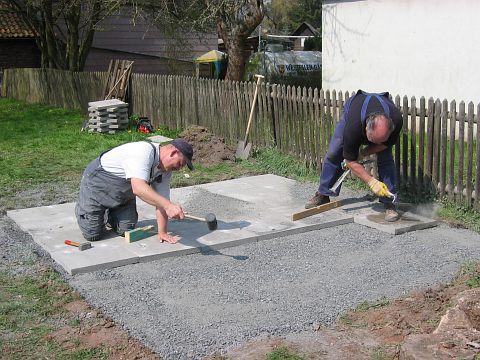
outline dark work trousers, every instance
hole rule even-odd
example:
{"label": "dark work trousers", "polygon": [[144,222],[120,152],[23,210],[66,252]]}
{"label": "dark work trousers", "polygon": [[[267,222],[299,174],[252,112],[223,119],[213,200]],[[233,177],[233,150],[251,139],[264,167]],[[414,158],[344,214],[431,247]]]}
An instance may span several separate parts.
{"label": "dark work trousers", "polygon": [[105,231],[105,225],[107,221],[118,234],[123,235],[125,231],[133,229],[138,221],[138,214],[136,210],[136,198],[132,190],[130,182],[125,179],[116,176],[104,170],[101,165],[100,161],[101,155],[89,164],[83,174],[80,186],[79,198],[75,210],[78,224],[85,239],[92,241],[99,240]]}
{"label": "dark work trousers", "polygon": [[[334,192],[329,189],[335,184],[344,171],[341,166],[343,159],[343,135],[346,121],[346,117],[350,109],[350,105],[354,97],[352,97],[345,103],[343,114],[339,122],[336,127],[328,148],[320,176],[320,182],[318,192],[323,195],[330,196],[338,196],[340,192],[341,186]],[[397,195],[395,171],[395,166],[392,153],[392,147],[388,148],[376,154],[377,156],[377,164],[380,181],[384,182],[391,193]],[[382,98],[381,94],[371,94],[363,93],[371,96],[367,96],[362,107],[361,116],[362,123],[365,127],[366,115],[366,109],[371,98],[376,97],[382,105],[386,114],[389,116],[389,110],[388,106]],[[380,202],[385,203],[391,202],[391,200],[386,198],[379,198]]]}

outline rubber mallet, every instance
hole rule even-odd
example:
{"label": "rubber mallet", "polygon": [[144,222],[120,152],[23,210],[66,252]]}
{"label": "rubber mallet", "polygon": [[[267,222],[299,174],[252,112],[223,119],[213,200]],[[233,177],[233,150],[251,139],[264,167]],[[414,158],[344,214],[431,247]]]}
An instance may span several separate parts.
{"label": "rubber mallet", "polygon": [[91,243],[89,242],[83,242],[81,243],[70,240],[66,240],[63,242],[67,245],[69,245],[77,247],[79,251],[83,251],[88,249],[92,247]]}
{"label": "rubber mallet", "polygon": [[217,229],[218,225],[216,217],[213,213],[208,213],[205,218],[203,218],[195,216],[188,214],[184,214],[185,216],[185,218],[187,218],[195,220],[202,221],[206,222],[209,230],[213,231]]}

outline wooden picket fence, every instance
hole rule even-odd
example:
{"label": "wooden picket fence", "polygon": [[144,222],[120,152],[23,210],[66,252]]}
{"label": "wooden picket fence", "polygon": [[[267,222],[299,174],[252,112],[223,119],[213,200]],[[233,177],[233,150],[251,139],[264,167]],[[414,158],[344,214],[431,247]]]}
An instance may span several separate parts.
{"label": "wooden picket fence", "polygon": [[40,103],[47,104],[58,107],[82,109],[86,113],[88,102],[101,99],[105,82],[107,78],[107,72],[74,72],[50,69],[5,69],[3,82],[4,96],[24,100],[31,103]]}
{"label": "wooden picket fence", "polygon": [[[464,206],[480,209],[480,130],[477,125],[480,111],[480,103],[476,108],[472,102],[468,103],[444,100],[396,96],[393,100],[403,114],[404,126],[400,137],[394,148],[398,186],[411,194],[436,193],[446,196]],[[197,79],[192,77],[132,74],[130,88],[130,113],[149,117],[156,126],[164,125],[173,128],[183,128],[194,124],[204,126],[224,138],[227,143],[233,146],[244,137],[256,83]],[[290,155],[310,166],[321,167],[333,129],[340,119],[344,103],[350,96],[349,92],[319,90],[265,83],[260,85],[254,120],[249,138],[255,147],[275,147],[283,153]],[[100,100],[106,73],[80,73],[43,69],[6,69],[4,76],[4,89],[8,97],[62,107],[78,108],[86,112],[88,101]]]}

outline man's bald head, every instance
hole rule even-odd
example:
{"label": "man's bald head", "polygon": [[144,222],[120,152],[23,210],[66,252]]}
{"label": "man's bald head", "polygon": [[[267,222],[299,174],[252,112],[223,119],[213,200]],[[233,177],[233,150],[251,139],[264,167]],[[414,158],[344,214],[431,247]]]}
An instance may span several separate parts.
{"label": "man's bald head", "polygon": [[366,133],[367,139],[371,142],[375,144],[381,144],[387,141],[391,134],[394,130],[394,124],[392,120],[384,113],[372,113],[367,117],[366,122]]}

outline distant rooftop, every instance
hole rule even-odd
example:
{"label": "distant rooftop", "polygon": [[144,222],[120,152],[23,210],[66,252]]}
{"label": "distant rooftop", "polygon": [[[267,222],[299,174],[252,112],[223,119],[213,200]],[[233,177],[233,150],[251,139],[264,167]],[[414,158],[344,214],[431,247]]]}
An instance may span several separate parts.
{"label": "distant rooftop", "polygon": [[28,24],[24,22],[21,16],[13,10],[12,6],[7,2],[3,0],[0,0],[0,38],[36,38],[36,33]]}
{"label": "distant rooftop", "polygon": [[319,31],[316,29],[310,24],[306,22],[302,22],[291,34],[292,36],[299,35],[303,32],[308,29],[312,34],[313,35],[319,35]]}

